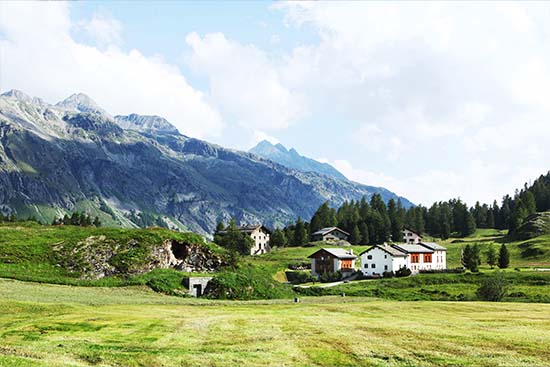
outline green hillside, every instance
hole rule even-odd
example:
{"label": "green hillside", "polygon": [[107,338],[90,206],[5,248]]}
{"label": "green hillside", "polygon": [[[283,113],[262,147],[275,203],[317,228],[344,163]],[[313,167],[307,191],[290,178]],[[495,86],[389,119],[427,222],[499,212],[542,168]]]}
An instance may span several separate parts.
{"label": "green hillside", "polygon": [[[68,226],[43,226],[32,222],[0,223],[0,277],[59,284],[106,286],[116,286],[132,284],[145,284],[151,277],[158,276],[174,280],[179,287],[184,273],[169,269],[160,269],[148,274],[152,259],[152,253],[162,247],[166,240],[197,246],[212,254],[223,256],[226,252],[217,246],[207,242],[201,236],[191,233],[182,233],[159,228],[144,229],[103,228]],[[95,268],[106,264],[113,269],[114,275],[102,277],[93,277]]]}

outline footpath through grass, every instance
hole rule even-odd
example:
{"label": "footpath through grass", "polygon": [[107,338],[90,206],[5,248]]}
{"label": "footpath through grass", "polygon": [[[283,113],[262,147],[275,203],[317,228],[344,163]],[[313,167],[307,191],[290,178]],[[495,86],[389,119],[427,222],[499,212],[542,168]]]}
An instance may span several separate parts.
{"label": "footpath through grass", "polygon": [[184,299],[156,294],[144,288],[88,288],[38,284],[0,279],[0,366],[234,366],[336,366],[400,366],[421,365],[550,366],[550,305],[541,304],[446,302],[399,302],[357,298],[327,297],[305,298],[303,303],[294,304],[289,300],[242,302],[232,302]]}

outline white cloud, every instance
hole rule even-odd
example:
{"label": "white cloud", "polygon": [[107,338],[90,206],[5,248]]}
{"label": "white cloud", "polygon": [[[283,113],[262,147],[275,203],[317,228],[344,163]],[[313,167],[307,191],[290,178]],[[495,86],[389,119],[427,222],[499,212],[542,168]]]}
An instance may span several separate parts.
{"label": "white cloud", "polygon": [[[16,88],[29,94],[39,96],[50,102],[55,102],[75,92],[84,92],[97,101],[99,105],[112,114],[124,114],[133,113],[162,115],[177,126],[182,133],[197,137],[218,136],[223,128],[221,116],[205,99],[203,93],[190,86],[177,67],[168,64],[158,57],[147,57],[137,50],[125,52],[112,45],[104,50],[75,41],[71,36],[71,23],[68,4],[49,2],[36,3],[26,2],[1,2],[0,7],[0,45],[2,54],[1,77],[1,90]],[[100,27],[98,21],[91,19],[91,29],[105,41],[113,42],[119,33],[113,20]]]}
{"label": "white cloud", "polygon": [[91,19],[83,21],[79,24],[92,38],[99,46],[118,45],[122,44],[122,38],[121,34],[122,30],[122,24],[111,16],[106,14],[95,14]]}
{"label": "white cloud", "polygon": [[186,38],[187,44],[193,49],[189,61],[194,70],[207,76],[210,82],[210,96],[213,101],[222,108],[225,113],[233,118],[243,127],[267,130],[285,129],[305,114],[301,95],[285,87],[282,83],[277,69],[271,62],[267,54],[253,45],[243,45],[237,42],[228,40],[222,33],[208,34],[201,38],[197,33],[191,33]]}
{"label": "white cloud", "polygon": [[346,120],[364,122],[349,134],[351,141],[358,145],[354,151],[369,155],[377,164],[378,175],[369,170],[341,165],[348,175],[368,184],[384,184],[399,188],[398,192],[423,202],[461,196],[469,200],[491,200],[505,193],[511,193],[526,180],[545,172],[550,164],[550,146],[547,142],[550,126],[550,48],[547,43],[550,38],[550,5],[543,3],[474,3],[466,4],[423,2],[284,2],[272,6],[284,12],[286,24],[297,29],[308,27],[319,30],[319,44],[304,45],[293,50],[283,72],[285,82],[308,97],[309,109],[320,115],[328,108]]}

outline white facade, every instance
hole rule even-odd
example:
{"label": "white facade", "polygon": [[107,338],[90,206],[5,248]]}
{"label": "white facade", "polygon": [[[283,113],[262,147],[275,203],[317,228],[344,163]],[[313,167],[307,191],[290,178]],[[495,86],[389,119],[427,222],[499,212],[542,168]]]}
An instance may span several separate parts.
{"label": "white facade", "polygon": [[270,234],[261,226],[249,233],[250,237],[254,240],[254,245],[251,249],[251,255],[257,255],[269,252],[271,248],[269,244],[270,242]]}
{"label": "white facade", "polygon": [[406,260],[406,255],[395,256],[377,246],[376,246],[361,254],[361,269],[364,275],[368,276],[377,275],[382,275],[383,272],[388,271],[388,272],[393,271],[394,272],[407,265]]}
{"label": "white facade", "polygon": [[386,271],[391,271],[395,272],[403,267],[407,267],[413,273],[417,273],[423,270],[442,270],[446,269],[446,249],[434,243],[420,243],[416,244],[406,244],[374,246],[361,254],[361,269],[364,275],[368,276],[377,275],[381,275]]}
{"label": "white facade", "polygon": [[410,230],[405,228],[404,230],[403,228],[403,242],[407,244],[417,244],[421,242],[422,237],[418,234]]}

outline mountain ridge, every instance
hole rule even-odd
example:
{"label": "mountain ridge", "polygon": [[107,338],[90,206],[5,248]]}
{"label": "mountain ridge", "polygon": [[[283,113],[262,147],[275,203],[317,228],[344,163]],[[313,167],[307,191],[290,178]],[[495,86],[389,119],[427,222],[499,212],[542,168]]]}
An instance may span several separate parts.
{"label": "mountain ridge", "polygon": [[[336,179],[322,174],[298,171],[250,153],[231,150],[201,140],[188,137],[172,130],[168,121],[145,116],[137,126],[123,126],[117,118],[101,112],[97,105],[78,107],[88,111],[75,110],[74,106],[53,105],[13,94],[0,96],[0,210],[5,213],[15,213],[20,217],[33,216],[45,222],[76,210],[97,214],[106,225],[130,227],[164,224],[168,227],[210,234],[219,220],[228,221],[232,216],[242,223],[262,222],[273,227],[285,225],[299,217],[308,218],[325,200],[336,207],[346,200],[356,200],[379,192],[385,200],[399,197],[387,190]],[[403,206],[413,205],[403,198]],[[131,120],[141,119],[136,114]]]}
{"label": "mountain ridge", "polygon": [[296,169],[303,172],[314,172],[323,174],[342,180],[347,180],[347,178],[340,172],[328,163],[323,163],[313,159],[301,155],[293,148],[288,149],[280,143],[273,145],[270,141],[264,140],[249,150],[249,152],[274,161],[290,168]]}

